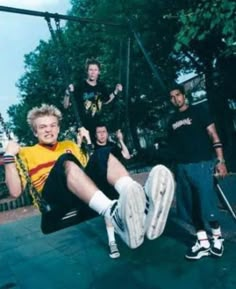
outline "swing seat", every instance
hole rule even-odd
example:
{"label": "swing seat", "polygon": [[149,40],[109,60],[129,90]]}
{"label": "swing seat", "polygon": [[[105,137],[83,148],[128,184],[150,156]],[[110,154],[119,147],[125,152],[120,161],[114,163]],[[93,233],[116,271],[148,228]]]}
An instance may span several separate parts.
{"label": "swing seat", "polygon": [[65,208],[59,207],[55,207],[50,211],[42,214],[41,219],[41,230],[43,234],[49,234],[60,230],[80,223],[98,216],[99,215],[88,207],[82,208],[72,208],[68,210],[63,209]]}

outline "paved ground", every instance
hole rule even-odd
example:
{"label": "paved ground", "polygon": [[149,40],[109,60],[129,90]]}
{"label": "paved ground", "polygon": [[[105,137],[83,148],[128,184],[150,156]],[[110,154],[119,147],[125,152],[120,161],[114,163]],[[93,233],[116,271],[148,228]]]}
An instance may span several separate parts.
{"label": "paved ground", "polygon": [[0,289],[67,289],[71,288],[90,289],[127,289],[167,289],[180,288],[203,289],[236,289],[236,268],[235,264],[236,256],[236,231],[235,223],[228,213],[222,211],[221,216],[226,236],[224,257],[217,259],[209,257],[193,262],[184,259],[185,248],[191,241],[189,228],[181,226],[176,220],[174,209],[172,209],[164,235],[155,241],[146,241],[141,247],[135,250],[129,249],[118,239],[121,255],[119,259],[113,260],[108,257],[106,243],[103,220],[99,217],[79,225],[45,236],[39,231],[40,216],[38,215],[16,221],[0,225]]}
{"label": "paved ground", "polygon": [[[67,289],[71,288],[90,289],[127,289],[173,289],[178,288],[185,289],[236,289],[236,268],[235,264],[236,256],[236,223],[227,211],[221,211],[221,221],[225,236],[225,252],[223,257],[218,259],[209,257],[193,262],[184,259],[185,249],[192,243],[191,227],[179,223],[175,215],[175,209],[172,208],[164,235],[154,241],[146,241],[141,247],[135,250],[128,249],[118,238],[121,257],[115,260],[109,258],[107,250],[105,230],[103,220],[99,217],[79,225],[71,227],[49,235],[43,235],[40,230],[40,217],[36,210],[31,207],[26,207],[11,211],[0,213],[0,289]],[[235,209],[236,199],[235,188],[235,177],[222,184],[227,195]],[[144,182],[145,174],[138,176],[140,182]]]}
{"label": "paved ground", "polygon": [[33,206],[27,206],[19,208],[13,210],[3,211],[5,212],[0,212],[0,225],[3,224],[14,221],[20,220],[20,219],[32,216],[38,215],[39,213],[38,209]]}

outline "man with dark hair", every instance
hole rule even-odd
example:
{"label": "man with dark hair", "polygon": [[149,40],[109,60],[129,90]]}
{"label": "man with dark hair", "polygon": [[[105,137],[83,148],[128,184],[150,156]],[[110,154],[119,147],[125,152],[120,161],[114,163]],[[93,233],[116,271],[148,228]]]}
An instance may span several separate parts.
{"label": "man with dark hair", "polygon": [[[220,176],[224,177],[227,173],[223,152],[222,145],[216,130],[215,125],[208,111],[197,106],[189,106],[186,100],[184,89],[179,86],[170,88],[170,101],[175,106],[176,112],[170,120],[169,135],[169,142],[172,150],[175,154],[177,165],[176,177],[177,179],[177,208],[185,219],[190,218],[196,230],[197,240],[194,246],[189,249],[185,256],[188,259],[200,259],[201,257],[211,255],[220,257],[224,253],[223,240],[220,225],[218,221],[217,196],[215,191],[213,174],[216,173]],[[210,224],[212,235],[212,245],[209,240],[206,231],[206,224]],[[216,155],[216,159],[212,159],[214,151]]]}
{"label": "man with dark hair", "polygon": [[[102,123],[100,123],[96,125],[95,132],[95,142],[94,146],[95,150],[103,149],[104,148],[108,148],[111,153],[118,159],[122,162],[125,160],[127,160],[131,157],[128,149],[125,143],[124,142],[124,138],[122,133],[120,129],[116,133],[116,135],[118,143],[112,142],[109,139],[109,135],[108,130],[106,125]],[[109,254],[111,258],[118,258],[120,255],[117,244],[116,243],[115,236],[114,227],[112,224],[109,219],[105,218],[106,227],[107,233],[110,252],[110,254]],[[103,190],[112,198],[117,197],[117,194],[111,186],[105,186],[107,187]]]}
{"label": "man with dark hair", "polygon": [[[87,59],[85,66],[87,76],[86,80],[82,82],[75,86],[72,84],[69,85],[68,90],[74,92],[75,98],[76,103],[79,114],[84,127],[90,131],[90,133],[94,134],[94,130],[96,125],[99,121],[103,105],[109,104],[118,94],[122,89],[122,85],[117,83],[113,92],[109,93],[104,83],[99,80],[101,70],[101,66],[99,62],[95,59]],[[64,108],[68,108],[70,105],[70,98],[68,92],[64,98]]]}
{"label": "man with dark hair", "polygon": [[106,147],[112,148],[111,149],[111,153],[122,162],[124,160],[129,160],[131,157],[128,149],[124,141],[124,137],[122,132],[120,129],[116,131],[116,136],[117,142],[110,141],[109,139],[109,135],[108,130],[106,125],[102,123],[100,123],[96,125],[95,130],[95,145],[94,143],[95,149]]}

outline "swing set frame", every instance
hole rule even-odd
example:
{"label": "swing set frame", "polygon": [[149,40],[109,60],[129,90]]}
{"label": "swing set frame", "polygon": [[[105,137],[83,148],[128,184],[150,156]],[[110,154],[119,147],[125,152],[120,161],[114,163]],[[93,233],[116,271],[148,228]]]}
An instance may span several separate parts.
{"label": "swing set frame", "polygon": [[[129,29],[130,33],[127,39],[126,54],[126,59],[125,91],[126,115],[128,115],[129,107],[128,109],[129,99],[130,67],[131,36],[133,35],[153,75],[158,82],[163,93],[167,93],[167,89],[161,78],[156,66],[153,63],[143,44],[139,33],[137,32],[131,19],[127,18],[127,23],[117,23],[87,18],[81,18],[76,16],[66,15],[56,13],[42,12],[40,11],[23,9],[5,6],[0,6],[0,11],[10,13],[20,14],[39,17],[43,17],[47,22],[52,37],[53,39],[53,32],[50,20],[54,18],[58,30],[60,20],[64,20],[82,23],[90,23],[98,25],[103,25],[115,27],[119,29]],[[50,208],[33,188],[24,165],[21,160],[17,158],[19,164],[25,175],[31,189],[33,197],[36,201],[42,214],[41,227],[43,233],[48,234],[72,225],[79,223],[96,216],[96,214],[81,214],[76,208],[67,212],[60,213],[55,210],[51,210]],[[0,116],[3,127],[7,135],[10,136],[8,133],[2,117]],[[79,114],[75,111],[75,115],[77,123],[81,123],[80,121]],[[127,125],[127,130],[130,131],[129,117],[127,117],[128,122]],[[73,100],[73,95],[71,95],[71,99]],[[225,196],[223,198],[227,200]]]}

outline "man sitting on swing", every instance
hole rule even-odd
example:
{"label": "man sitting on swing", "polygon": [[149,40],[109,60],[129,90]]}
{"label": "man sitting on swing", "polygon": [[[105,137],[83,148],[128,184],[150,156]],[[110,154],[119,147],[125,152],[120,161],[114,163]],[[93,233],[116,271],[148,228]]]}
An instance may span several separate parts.
{"label": "man sitting on swing", "polygon": [[[73,208],[76,204],[82,211],[91,209],[103,216],[110,219],[116,231],[124,242],[131,248],[136,248],[143,243],[145,232],[149,239],[156,239],[163,231],[173,195],[174,189],[174,181],[171,172],[165,167],[160,165],[153,168],[147,180],[145,187],[145,194],[141,185],[133,180],[119,161],[105,148],[94,152],[90,159],[83,152],[75,142],[68,140],[58,142],[58,135],[60,130],[61,112],[53,105],[42,104],[41,107],[35,107],[28,112],[27,121],[38,141],[36,145],[24,147],[13,141],[9,141],[4,154],[6,183],[11,195],[16,198],[20,196],[26,185],[24,174],[18,164],[16,157],[18,155],[27,169],[33,186],[41,194],[43,199],[53,208],[58,207]],[[114,186],[119,195],[119,200],[110,200],[100,189],[100,184],[105,181]],[[79,134],[90,144],[90,139],[89,133],[85,128],[81,128]],[[159,198],[163,196],[165,202],[160,202]],[[148,209],[145,213],[146,205],[148,199]]]}

